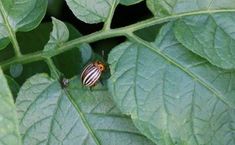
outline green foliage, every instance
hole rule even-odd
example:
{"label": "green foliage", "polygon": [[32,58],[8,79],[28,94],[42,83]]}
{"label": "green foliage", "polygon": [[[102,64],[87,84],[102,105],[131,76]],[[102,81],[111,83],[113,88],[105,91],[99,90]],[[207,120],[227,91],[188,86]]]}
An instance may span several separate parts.
{"label": "green foliage", "polygon": [[15,104],[14,106],[12,95],[8,86],[7,81],[3,74],[1,67],[0,69],[0,110],[0,144],[5,145],[3,144],[17,145],[21,145],[21,141],[18,129],[18,123],[16,115]]}
{"label": "green foliage", "polygon": [[[157,16],[161,17],[179,14],[188,13],[191,15],[196,15],[202,13],[208,13],[215,12],[221,10],[225,12],[227,12],[231,11],[227,9],[234,9],[235,7],[234,2],[235,4],[235,0],[223,0],[225,1],[217,0],[183,0],[179,1],[175,0],[163,0],[165,1],[159,0],[145,0],[147,1],[147,5],[148,7],[155,16]],[[190,11],[192,14],[189,13]]]}
{"label": "green foliage", "polygon": [[[151,0],[146,0],[146,5],[154,17],[120,28],[111,28],[112,19],[116,8],[119,4],[127,6],[139,3],[144,5],[144,0],[65,0],[68,7],[79,20],[90,24],[103,23],[103,28],[96,32],[83,36],[77,31],[80,29],[53,17],[51,23],[42,23],[47,7],[47,0],[0,0],[0,65],[7,77],[0,70],[0,144],[21,145],[21,139],[24,145],[40,144],[45,145],[75,145],[79,144],[92,145],[217,145],[235,145],[235,44],[234,40],[235,28],[234,24],[235,0]],[[118,37],[123,36],[128,39],[115,47],[104,51],[109,52],[106,64],[106,70],[102,75],[104,85],[98,82],[96,86],[90,89],[81,84],[80,75],[84,67],[89,61],[101,59],[98,55],[93,52],[90,43],[102,40],[107,40],[107,46],[110,42],[108,38]],[[62,78],[70,80],[67,85],[63,85]],[[11,92],[16,100],[16,110]],[[102,54],[99,47],[95,52]],[[18,125],[17,116],[19,120],[19,132]],[[111,76],[107,81],[106,76]]]}
{"label": "green foliage", "polygon": [[11,91],[14,98],[16,98],[17,95],[19,91],[20,87],[20,86],[12,77],[5,75],[6,79],[7,79],[8,85]]}
{"label": "green foliage", "polygon": [[[233,132],[233,128],[229,125],[234,124],[235,88],[235,73],[216,68],[204,60],[199,57],[195,56],[184,47],[176,40],[172,31],[172,25],[170,24],[164,27],[153,44],[144,43],[140,40],[134,42],[126,42],[120,45],[110,53],[109,63],[111,64],[111,68],[110,89],[113,94],[113,98],[123,112],[130,115],[139,129],[146,135],[153,139],[156,143],[163,144],[169,144],[166,142],[171,142],[170,144],[184,143],[189,145],[194,144],[211,144],[215,145],[228,144],[234,144],[234,134],[227,134],[225,139],[220,137],[227,133]],[[216,134],[212,133],[216,130]]]}
{"label": "green foliage", "polygon": [[67,3],[70,8],[76,17],[81,20],[87,23],[94,23],[105,22],[107,19],[112,8],[118,0],[91,0],[87,1],[81,0],[66,0]]}
{"label": "green foliage", "polygon": [[15,43],[13,39],[15,39],[14,33],[17,31],[27,31],[31,30],[37,26],[41,21],[45,14],[46,10],[47,0],[22,0],[18,1],[12,0],[1,0],[0,3],[0,27],[1,33],[0,38],[0,42],[4,41],[4,45],[2,46],[6,46],[7,42],[5,39],[7,38],[11,39],[12,43]]}
{"label": "green foliage", "polygon": [[109,144],[118,145],[120,144],[125,145],[154,145],[142,135],[138,131],[134,126],[128,116],[122,115],[110,100],[108,91],[103,87],[98,87],[95,91],[91,92],[87,89],[81,86],[79,79],[75,78],[71,80],[69,87],[65,90],[61,88],[57,80],[52,79],[44,74],[40,74],[34,76],[28,80],[26,82],[22,87],[16,100],[17,110],[19,114],[20,126],[20,130],[23,140],[23,144],[27,145],[46,144],[62,144],[75,145],[79,144],[96,145],[111,145]]}
{"label": "green foliage", "polygon": [[52,18],[53,27],[53,31],[51,32],[49,41],[48,42],[45,46],[43,51],[44,51],[45,54],[50,53],[50,51],[56,51],[56,47],[57,48],[69,39],[69,31],[64,23],[54,18]]}
{"label": "green foliage", "polygon": [[139,3],[140,2],[144,0],[120,0],[120,4],[126,5],[127,6]]}
{"label": "green foliage", "polygon": [[235,55],[235,37],[234,33],[235,23],[235,18],[234,13],[222,13],[220,14],[206,14],[198,16],[194,16],[186,17],[177,21],[174,28],[176,36],[179,42],[180,42],[193,52],[205,58],[213,64],[220,67],[227,69],[235,69]]}

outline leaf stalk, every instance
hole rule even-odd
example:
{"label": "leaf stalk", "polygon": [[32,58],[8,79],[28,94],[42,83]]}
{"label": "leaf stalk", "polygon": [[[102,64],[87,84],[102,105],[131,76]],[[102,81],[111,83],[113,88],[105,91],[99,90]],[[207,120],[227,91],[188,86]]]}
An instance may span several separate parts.
{"label": "leaf stalk", "polygon": [[119,0],[115,0],[114,3],[115,4],[111,4],[111,8],[107,19],[104,24],[103,30],[106,31],[111,29],[111,25],[113,16],[116,8],[119,2]]}
{"label": "leaf stalk", "polygon": [[[195,15],[213,13],[234,12],[235,12],[235,9],[228,9],[224,10],[210,10],[208,13],[208,10],[203,11],[178,14],[164,17],[161,18],[157,17],[152,18],[123,27],[119,28],[112,29],[108,29],[99,31],[80,37],[67,42],[60,46],[57,51],[53,52],[49,56],[45,56],[42,51],[31,53],[25,55],[21,55],[20,50],[17,57],[14,57],[10,59],[0,63],[0,66],[4,69],[8,68],[11,65],[16,63],[20,63],[22,64],[34,62],[34,61],[45,60],[52,57],[60,54],[66,51],[68,51],[75,47],[76,47],[80,44],[85,43],[89,43],[108,38],[116,37],[121,36],[126,36],[127,38],[131,38],[129,34],[131,34],[136,31],[144,28],[152,26],[158,24],[174,20],[181,17]],[[17,42],[15,38],[14,40],[16,41],[15,44],[16,44],[14,48],[17,51],[19,47],[16,46],[18,46],[16,42]]]}

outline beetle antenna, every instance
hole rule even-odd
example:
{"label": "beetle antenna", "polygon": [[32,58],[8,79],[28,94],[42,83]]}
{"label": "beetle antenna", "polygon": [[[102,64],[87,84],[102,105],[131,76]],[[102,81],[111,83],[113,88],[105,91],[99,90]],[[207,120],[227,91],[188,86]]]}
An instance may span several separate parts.
{"label": "beetle antenna", "polygon": [[104,57],[104,50],[102,50],[102,57]]}

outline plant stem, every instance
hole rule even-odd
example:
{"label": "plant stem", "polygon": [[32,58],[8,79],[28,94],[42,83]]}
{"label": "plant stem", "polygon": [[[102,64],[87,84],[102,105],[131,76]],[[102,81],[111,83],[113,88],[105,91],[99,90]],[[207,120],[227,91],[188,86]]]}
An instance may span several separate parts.
{"label": "plant stem", "polygon": [[113,5],[112,3],[111,6],[109,14],[107,19],[105,23],[104,24],[103,30],[105,30],[105,31],[110,29],[111,28],[111,24],[114,13],[116,8],[118,4],[118,0],[115,0]]}
{"label": "plant stem", "polygon": [[110,30],[106,32],[102,31],[99,31],[82,37],[69,41],[65,43],[60,47],[59,46],[58,50],[52,53],[48,54],[46,54],[41,51],[36,52],[27,54],[26,55],[22,55],[19,57],[15,57],[1,63],[0,64],[0,65],[3,69],[4,70],[8,68],[11,64],[19,63],[20,62],[22,64],[33,62],[41,60],[45,60],[52,57],[60,54],[66,51],[68,51],[75,47],[76,47],[80,44],[85,43],[90,43],[99,40],[107,38],[109,38],[117,36],[121,36],[125,35],[125,33],[119,30],[117,30],[113,29],[115,30]]}
{"label": "plant stem", "polygon": [[0,12],[4,22],[5,22],[6,25],[5,25],[7,29],[9,37],[13,46],[16,57],[18,57],[22,56],[19,45],[17,41],[15,33],[12,28],[9,22],[7,17],[8,17],[6,12],[4,8],[1,0],[0,1]]}
{"label": "plant stem", "polygon": [[20,50],[19,43],[18,45],[17,39],[15,34],[11,29],[11,40],[15,53],[16,57],[18,57],[22,56],[22,54]]}
{"label": "plant stem", "polygon": [[0,67],[1,66],[3,70],[8,68],[10,65],[18,63],[24,64],[27,63],[38,61],[45,59],[44,57],[43,59],[41,52],[34,52],[36,53],[31,53],[24,55],[23,55],[19,57],[14,57],[2,63],[0,63]]}
{"label": "plant stem", "polygon": [[52,59],[50,58],[46,58],[45,60],[48,65],[49,68],[51,73],[51,77],[55,79],[59,79],[60,78],[60,74],[55,65]]}
{"label": "plant stem", "polygon": [[[165,17],[163,18],[154,17],[131,25],[119,28],[114,29],[104,30],[98,31],[85,36],[80,37],[76,39],[69,41],[60,46],[57,51],[53,52],[50,54],[45,54],[41,51],[36,52],[27,54],[25,55],[21,55],[17,57],[12,58],[6,61],[0,63],[0,66],[4,69],[8,68],[11,64],[19,63],[19,62],[23,64],[41,60],[46,60],[46,58],[50,58],[57,55],[70,50],[75,47],[76,47],[80,44],[85,43],[89,43],[104,39],[109,38],[120,36],[124,36],[128,37],[128,35],[138,30],[158,24],[169,21],[174,20],[180,17],[194,15],[204,14],[208,14],[208,11],[200,11],[198,12],[184,13]],[[227,9],[225,10],[209,10],[210,14],[212,13],[233,12],[235,11],[234,9]]]}

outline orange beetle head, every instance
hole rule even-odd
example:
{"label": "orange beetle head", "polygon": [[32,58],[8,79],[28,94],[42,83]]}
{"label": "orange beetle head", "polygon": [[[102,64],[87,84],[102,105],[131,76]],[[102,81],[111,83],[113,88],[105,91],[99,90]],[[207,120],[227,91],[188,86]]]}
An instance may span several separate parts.
{"label": "orange beetle head", "polygon": [[101,62],[101,61],[97,61],[93,64],[101,71],[104,71],[105,70],[105,66],[104,63]]}

